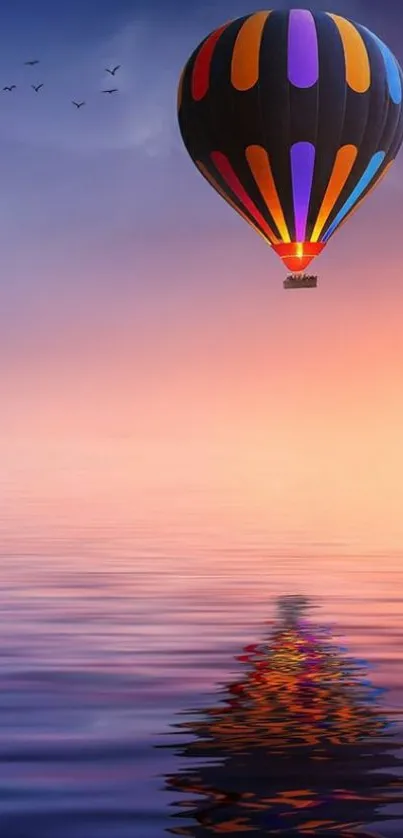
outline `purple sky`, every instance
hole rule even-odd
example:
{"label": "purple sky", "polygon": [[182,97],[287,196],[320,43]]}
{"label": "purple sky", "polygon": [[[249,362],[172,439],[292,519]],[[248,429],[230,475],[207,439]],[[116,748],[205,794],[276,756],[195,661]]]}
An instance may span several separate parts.
{"label": "purple sky", "polygon": [[[22,332],[40,330],[67,316],[68,308],[91,308],[95,301],[116,304],[120,294],[123,306],[135,306],[140,295],[175,293],[174,285],[181,281],[178,271],[168,269],[183,242],[216,232],[219,224],[242,235],[249,244],[251,234],[198,176],[182,148],[176,124],[176,82],[182,65],[202,36],[227,19],[256,9],[253,0],[194,3],[168,0],[140,2],[92,0],[61,0],[56,4],[47,0],[11,0],[3,3],[0,36],[0,82],[18,84],[13,94],[1,93],[0,147],[1,207],[1,251],[0,323],[2,342]],[[338,0],[331,9],[355,18],[373,28],[403,60],[403,12],[394,0]],[[346,245],[361,233],[373,215],[379,216],[379,203],[375,198],[341,234]],[[98,91],[109,80],[102,71],[108,62],[123,63],[119,78],[120,96],[104,98]],[[156,242],[166,255],[167,276],[160,276],[161,287],[156,289],[153,281],[147,284],[147,260],[154,261]],[[396,215],[394,203],[401,205],[400,183],[393,185],[403,166],[390,176],[382,194],[391,202],[390,220]],[[33,70],[22,66],[24,59],[38,56],[42,63]],[[79,96],[89,103],[78,112],[69,102]],[[44,82],[44,89],[36,96],[29,86],[31,81]],[[280,269],[270,254],[267,270]],[[330,259],[337,256],[338,244],[333,244]],[[321,8],[321,3],[313,0],[311,8]]]}

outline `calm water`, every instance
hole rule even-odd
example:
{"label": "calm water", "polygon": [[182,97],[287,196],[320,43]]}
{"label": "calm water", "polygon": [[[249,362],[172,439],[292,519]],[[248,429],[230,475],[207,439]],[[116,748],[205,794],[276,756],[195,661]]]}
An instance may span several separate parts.
{"label": "calm water", "polygon": [[[9,838],[154,838],[168,833],[197,836],[219,834],[350,835],[348,824],[366,824],[365,834],[400,837],[403,833],[403,776],[400,726],[403,703],[403,558],[399,555],[351,555],[346,548],[304,544],[274,549],[257,539],[214,549],[213,540],[203,547],[203,534],[192,534],[188,548],[153,542],[152,533],[116,533],[100,526],[97,536],[80,533],[42,543],[26,535],[23,552],[9,539],[1,560],[1,726],[0,835]],[[279,598],[298,595],[310,598],[312,609],[298,611],[295,599],[279,608]]]}

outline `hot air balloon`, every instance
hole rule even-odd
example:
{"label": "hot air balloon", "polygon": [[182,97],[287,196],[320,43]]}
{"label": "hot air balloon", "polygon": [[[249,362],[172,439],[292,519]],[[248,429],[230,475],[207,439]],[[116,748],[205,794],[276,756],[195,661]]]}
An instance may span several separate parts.
{"label": "hot air balloon", "polygon": [[178,89],[178,121],[185,147],[200,172],[214,188],[265,240],[292,274],[284,283],[285,287],[315,286],[317,277],[300,275],[322,251],[331,237],[359,206],[390,168],[403,141],[402,69],[389,48],[367,28],[335,14],[295,9],[290,11],[260,11],[229,22],[214,31],[196,48],[183,69]]}

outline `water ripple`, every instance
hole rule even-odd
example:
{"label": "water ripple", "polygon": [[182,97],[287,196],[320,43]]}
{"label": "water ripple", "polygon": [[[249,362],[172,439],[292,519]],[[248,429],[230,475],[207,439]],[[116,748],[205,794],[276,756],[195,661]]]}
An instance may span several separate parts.
{"label": "water ripple", "polygon": [[[0,656],[2,687],[0,694],[0,836],[11,838],[162,838],[168,828],[199,836],[220,830],[226,818],[241,835],[246,817],[257,834],[284,834],[318,834],[347,835],[352,823],[364,823],[367,833],[401,838],[403,827],[400,786],[403,736],[402,611],[403,572],[401,556],[371,559],[332,552],[327,556],[299,552],[297,548],[269,551],[257,541],[248,547],[164,555],[163,547],[140,552],[133,537],[102,545],[100,535],[96,543],[75,540],[64,556],[62,541],[39,550],[0,556]],[[294,592],[308,595],[315,606],[309,618],[314,644],[323,643],[340,674],[340,695],[346,695],[344,728],[356,740],[341,745],[331,771],[328,758],[310,765],[303,742],[294,754],[284,743],[292,741],[297,728],[277,709],[257,716],[239,708],[236,724],[221,711],[231,685],[248,683],[260,657],[264,673],[268,643],[278,629],[277,597]],[[315,686],[305,690],[318,715],[324,673]],[[313,736],[309,748],[318,748],[311,722],[298,725],[300,736]],[[203,724],[212,727],[208,748],[200,746]],[[329,717],[321,713],[322,737],[328,730]],[[238,743],[238,752],[229,754],[229,742]],[[332,715],[333,733],[341,732]],[[183,745],[183,732],[194,744]],[[262,627],[267,623],[267,637],[262,639]],[[322,757],[329,754],[322,741]]]}

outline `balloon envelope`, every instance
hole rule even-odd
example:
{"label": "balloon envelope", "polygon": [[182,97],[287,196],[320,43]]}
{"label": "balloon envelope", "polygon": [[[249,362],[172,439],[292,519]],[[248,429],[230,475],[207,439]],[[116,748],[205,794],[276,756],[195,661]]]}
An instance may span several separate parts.
{"label": "balloon envelope", "polygon": [[188,152],[199,170],[215,189],[273,248],[288,269],[300,272],[321,252],[332,235],[353,212],[385,174],[394,160],[403,140],[402,71],[390,49],[365,27],[334,14],[296,9],[289,11],[262,11],[231,21],[211,33],[195,50],[183,69],[178,92],[178,117],[181,134]]}

